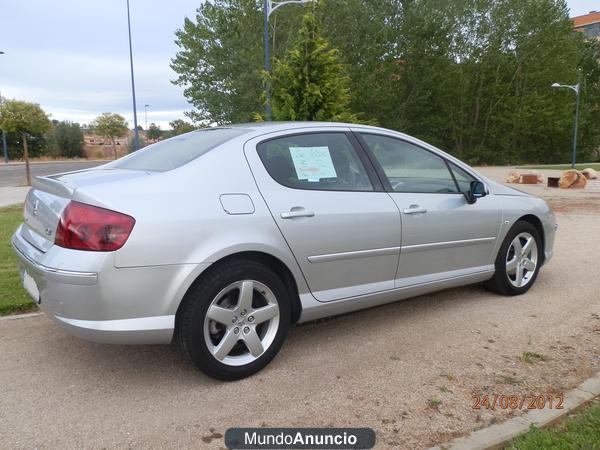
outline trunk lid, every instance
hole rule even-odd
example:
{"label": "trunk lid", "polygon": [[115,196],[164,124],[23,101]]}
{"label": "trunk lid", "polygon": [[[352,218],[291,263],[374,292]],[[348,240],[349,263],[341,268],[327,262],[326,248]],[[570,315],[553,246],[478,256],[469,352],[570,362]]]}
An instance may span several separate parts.
{"label": "trunk lid", "polygon": [[37,177],[26,198],[24,206],[24,225],[21,229],[21,234],[24,239],[39,250],[45,253],[54,243],[55,233],[58,225],[61,213],[72,197],[74,191],[56,181],[44,180],[41,182]]}

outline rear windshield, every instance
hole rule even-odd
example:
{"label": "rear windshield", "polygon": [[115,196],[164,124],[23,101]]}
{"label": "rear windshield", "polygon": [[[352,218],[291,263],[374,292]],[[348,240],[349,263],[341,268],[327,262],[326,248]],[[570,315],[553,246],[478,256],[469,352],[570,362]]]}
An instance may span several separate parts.
{"label": "rear windshield", "polygon": [[248,132],[248,129],[238,128],[210,128],[196,131],[162,141],[139,150],[134,153],[112,163],[106,166],[112,168],[162,172],[177,168],[195,159],[229,140]]}

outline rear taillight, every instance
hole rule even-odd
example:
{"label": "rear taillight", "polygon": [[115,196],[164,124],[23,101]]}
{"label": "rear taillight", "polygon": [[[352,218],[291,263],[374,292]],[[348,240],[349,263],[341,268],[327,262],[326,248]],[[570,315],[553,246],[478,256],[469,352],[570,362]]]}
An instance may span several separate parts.
{"label": "rear taillight", "polygon": [[82,203],[71,201],[64,210],[60,219],[55,238],[55,244],[64,248],[93,251],[113,251],[122,247],[127,240],[135,224],[135,219],[128,215]]}

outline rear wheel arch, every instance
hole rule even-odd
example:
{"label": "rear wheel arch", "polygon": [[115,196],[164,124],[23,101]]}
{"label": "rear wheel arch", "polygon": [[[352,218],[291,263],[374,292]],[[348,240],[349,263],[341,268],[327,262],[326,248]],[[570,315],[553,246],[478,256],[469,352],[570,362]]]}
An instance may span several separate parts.
{"label": "rear wheel arch", "polygon": [[[278,258],[265,252],[255,251],[244,251],[228,255],[213,263],[193,281],[186,291],[186,293],[192,289],[196,284],[201,283],[211,272],[232,261],[238,260],[253,261],[265,265],[276,273],[280,278],[286,287],[291,301],[291,324],[295,323],[299,320],[302,310],[297,284],[295,279],[289,268]],[[175,320],[175,327],[177,330],[180,320],[180,315],[184,301],[182,299],[177,310]],[[186,298],[184,293],[183,299]]]}

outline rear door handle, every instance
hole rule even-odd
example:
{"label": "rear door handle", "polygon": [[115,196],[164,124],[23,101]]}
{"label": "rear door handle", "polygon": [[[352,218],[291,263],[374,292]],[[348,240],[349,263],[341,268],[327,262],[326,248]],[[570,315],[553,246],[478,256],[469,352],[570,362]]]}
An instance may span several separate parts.
{"label": "rear door handle", "polygon": [[423,208],[418,205],[412,204],[408,209],[404,209],[403,212],[405,214],[422,214],[427,213],[427,209]]}
{"label": "rear door handle", "polygon": [[303,208],[292,208],[290,211],[286,212],[282,212],[280,215],[282,219],[305,218],[315,217],[315,212],[309,211]]}

